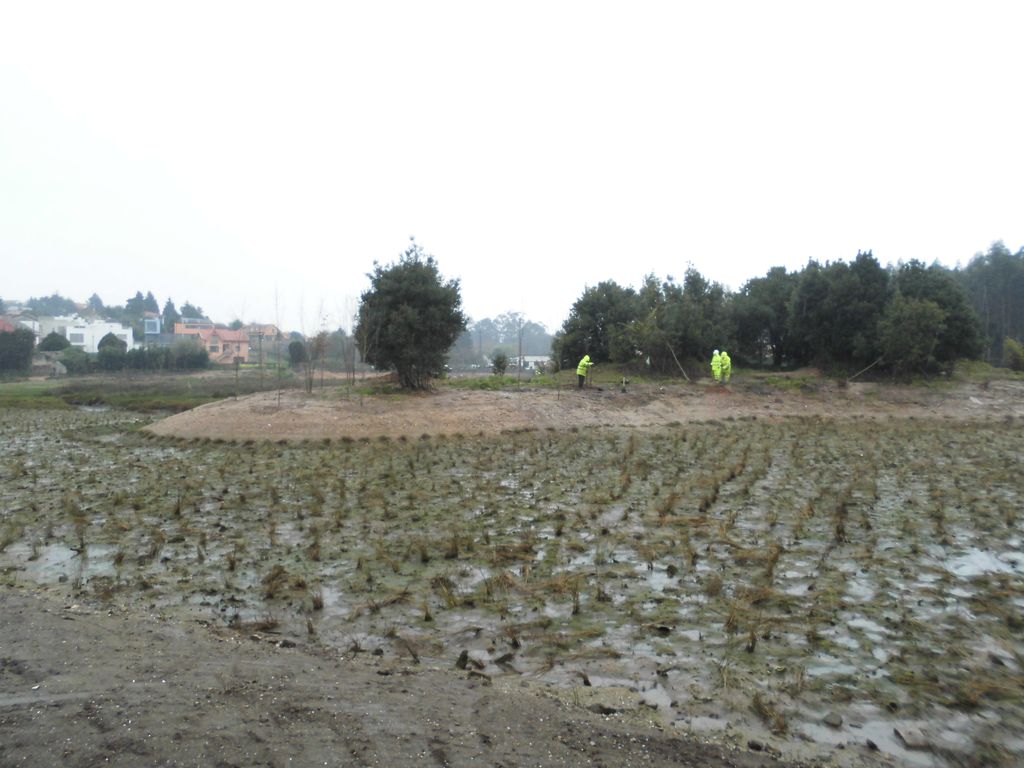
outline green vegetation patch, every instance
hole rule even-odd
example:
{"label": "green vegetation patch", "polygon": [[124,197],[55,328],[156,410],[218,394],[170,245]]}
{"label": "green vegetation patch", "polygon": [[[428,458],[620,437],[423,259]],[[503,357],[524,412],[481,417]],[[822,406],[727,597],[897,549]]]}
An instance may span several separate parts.
{"label": "green vegetation patch", "polygon": [[260,375],[258,371],[246,371],[237,376],[231,371],[196,374],[132,374],[94,375],[43,381],[20,381],[0,384],[0,407],[19,409],[49,409],[64,410],[79,406],[105,406],[139,412],[181,412],[212,401],[283,387],[292,388],[298,385],[293,375],[281,376]]}

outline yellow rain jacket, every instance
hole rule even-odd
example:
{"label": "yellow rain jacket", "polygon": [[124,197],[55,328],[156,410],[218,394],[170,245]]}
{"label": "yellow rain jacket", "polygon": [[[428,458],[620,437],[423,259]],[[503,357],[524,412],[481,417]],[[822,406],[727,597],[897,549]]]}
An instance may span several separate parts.
{"label": "yellow rain jacket", "polygon": [[588,376],[589,368],[595,364],[590,359],[589,355],[587,353],[580,361],[577,368],[577,375],[582,376]]}
{"label": "yellow rain jacket", "polygon": [[711,367],[714,380],[717,382],[721,380],[722,370],[722,359],[720,354],[716,351],[711,360]]}

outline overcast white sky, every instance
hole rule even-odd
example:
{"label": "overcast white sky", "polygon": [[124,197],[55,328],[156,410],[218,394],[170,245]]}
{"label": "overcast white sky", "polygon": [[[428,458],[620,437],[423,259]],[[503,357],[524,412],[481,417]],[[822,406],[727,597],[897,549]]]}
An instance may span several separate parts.
{"label": "overcast white sky", "polygon": [[1013,251],[1024,244],[1024,67],[1019,56],[1024,2],[968,2],[529,2],[56,2],[0,0],[0,297],[18,299],[58,292],[81,301],[97,291],[106,303],[121,303],[139,290],[201,305],[217,321],[262,320],[308,331],[348,323],[375,260],[392,263],[414,235],[437,259],[444,277],[461,279],[464,308],[474,320],[518,310],[555,331],[586,287],[607,279],[636,287],[646,273],[681,278],[688,264],[733,289],[779,264],[797,270],[810,259],[847,261],[870,248],[883,264],[914,258],[956,265],[1001,238]]}

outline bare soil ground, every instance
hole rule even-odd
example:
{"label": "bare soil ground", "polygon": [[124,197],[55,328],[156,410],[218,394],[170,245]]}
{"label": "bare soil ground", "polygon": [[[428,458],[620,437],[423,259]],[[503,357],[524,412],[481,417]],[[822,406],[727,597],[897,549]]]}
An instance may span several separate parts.
{"label": "bare soil ground", "polygon": [[671,423],[730,418],[779,418],[805,416],[840,418],[994,418],[1024,414],[1024,383],[1005,381],[988,384],[948,384],[931,389],[865,383],[842,386],[824,379],[805,379],[791,389],[779,388],[777,377],[737,380],[725,387],[696,384],[686,386],[630,385],[625,393],[616,387],[559,390],[531,388],[496,392],[447,388],[416,395],[363,396],[340,389],[317,390],[312,396],[293,390],[263,393],[216,402],[174,416],[148,427],[155,434],[193,438],[218,438],[232,440],[311,440],[372,437],[415,438],[422,435],[491,433],[509,430],[609,426],[654,427]]}
{"label": "bare soil ground", "polygon": [[699,766],[747,768],[778,764],[765,753],[731,752],[719,746],[675,737],[640,722],[628,722],[510,687],[502,689],[477,676],[346,655],[316,645],[284,647],[257,633],[247,636],[59,601],[49,596],[8,589],[0,599],[0,766],[465,766]]}

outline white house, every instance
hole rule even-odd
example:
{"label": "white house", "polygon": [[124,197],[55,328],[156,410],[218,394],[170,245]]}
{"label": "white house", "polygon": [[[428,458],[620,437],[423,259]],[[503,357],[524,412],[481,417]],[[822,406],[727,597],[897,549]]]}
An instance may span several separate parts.
{"label": "white house", "polygon": [[521,367],[525,370],[543,371],[547,364],[550,360],[550,356],[540,355],[525,355],[521,356],[510,356],[508,360],[509,367],[514,369]]}
{"label": "white house", "polygon": [[38,338],[41,340],[54,331],[66,338],[72,346],[92,354],[98,353],[98,343],[109,333],[125,343],[127,351],[133,349],[135,345],[131,327],[116,323],[86,319],[76,316],[72,317],[39,317]]}

